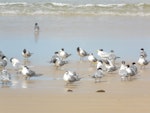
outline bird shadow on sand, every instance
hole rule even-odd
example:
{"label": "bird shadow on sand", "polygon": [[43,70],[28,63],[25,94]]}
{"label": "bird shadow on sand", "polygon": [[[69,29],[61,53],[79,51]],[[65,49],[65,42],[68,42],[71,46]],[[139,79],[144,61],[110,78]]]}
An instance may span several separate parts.
{"label": "bird shadow on sand", "polygon": [[96,81],[93,83],[105,83],[109,81],[104,80],[99,80],[101,81]]}
{"label": "bird shadow on sand", "polygon": [[23,76],[22,79],[27,80],[35,80],[39,77],[44,75],[42,74],[35,74],[31,76]]}
{"label": "bird shadow on sand", "polygon": [[64,87],[66,92],[73,92],[76,88],[77,90],[78,85],[74,84],[66,84],[68,85],[64,85],[66,86]]}
{"label": "bird shadow on sand", "polygon": [[40,77],[44,75],[40,73],[37,73],[35,74],[30,78],[34,78],[32,77],[36,78],[34,77]]}

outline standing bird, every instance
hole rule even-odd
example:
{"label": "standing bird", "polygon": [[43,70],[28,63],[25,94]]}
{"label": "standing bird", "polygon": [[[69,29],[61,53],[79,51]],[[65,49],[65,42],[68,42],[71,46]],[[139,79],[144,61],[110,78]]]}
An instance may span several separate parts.
{"label": "standing bird", "polygon": [[65,51],[63,47],[59,52],[60,59],[61,57],[62,59],[63,60],[69,57],[70,56],[72,55],[66,52]]}
{"label": "standing bird", "polygon": [[128,78],[127,70],[126,72],[127,67],[124,60],[123,62],[122,60],[121,65],[119,69],[119,74],[121,78],[121,80],[124,80]]}
{"label": "standing bird", "polygon": [[147,53],[145,52],[144,48],[141,48],[140,55],[141,56],[142,55],[145,59],[147,57]]}
{"label": "standing bird", "polygon": [[27,59],[32,56],[33,53],[32,53],[29,51],[25,49],[23,49],[22,54],[22,56],[26,59]]}
{"label": "standing bird", "polygon": [[56,62],[55,61],[55,60],[60,59],[59,54],[58,52],[54,52],[54,54],[51,58],[49,62],[52,63]]}
{"label": "standing bird", "polygon": [[110,54],[104,51],[102,50],[104,49],[99,49],[98,51],[97,49],[97,54],[103,61],[104,59],[104,61],[108,59],[109,55]]}
{"label": "standing bird", "polygon": [[100,68],[104,71],[106,71],[106,68],[102,60],[97,60],[97,64],[96,69]]}
{"label": "standing bird", "polygon": [[82,78],[79,78],[79,75],[75,72],[70,71],[66,71],[64,74],[63,79],[67,84],[70,83],[72,83],[80,80]]}
{"label": "standing bird", "polygon": [[2,56],[2,59],[0,61],[0,68],[5,69],[5,68],[7,65],[7,60],[6,56]]}
{"label": "standing bird", "polygon": [[116,59],[121,58],[117,56],[116,55],[112,49],[108,54],[109,54],[108,57],[109,60],[114,64],[115,64]]}
{"label": "standing bird", "polygon": [[80,60],[85,57],[89,55],[85,50],[79,47],[77,47],[77,52],[80,57]]}
{"label": "standing bird", "polygon": [[126,65],[124,60],[123,62],[122,60],[121,65],[119,70],[123,70],[126,69]]}
{"label": "standing bird", "polygon": [[133,62],[131,66],[129,65],[125,65],[125,63],[126,62],[122,61],[122,64],[119,70],[119,75],[120,75],[122,80],[128,79],[126,80],[131,80],[131,78],[137,74],[137,68],[135,64],[137,63]]}
{"label": "standing bird", "polygon": [[134,61],[130,67],[133,72],[133,75],[136,75],[138,73],[138,69],[135,62]]}
{"label": "standing bird", "polygon": [[3,85],[7,85],[10,81],[11,83],[11,77],[10,73],[7,73],[9,72],[5,69],[3,69],[0,76],[0,80],[1,80]]}
{"label": "standing bird", "polygon": [[39,23],[35,23],[34,30],[35,32],[39,32],[40,28],[38,24]]}
{"label": "standing bird", "polygon": [[21,68],[21,64],[19,60],[16,58],[12,57],[10,60],[10,62],[11,62],[13,67],[17,70],[20,68]]}
{"label": "standing bird", "polygon": [[53,61],[53,62],[58,69],[60,67],[63,66],[69,62],[63,60],[59,58],[55,58]]}
{"label": "standing bird", "polygon": [[30,68],[26,66],[22,66],[22,68],[21,72],[24,77],[26,80],[29,79],[30,79],[30,77],[36,76],[36,73],[30,69],[28,69]]}
{"label": "standing bird", "polygon": [[117,70],[119,68],[115,67],[117,66],[115,65],[109,60],[105,60],[104,63],[105,61],[105,65],[107,72],[113,72]]}
{"label": "standing bird", "polygon": [[34,32],[35,42],[37,42],[38,41],[40,28],[38,24],[39,23],[35,23],[34,28]]}
{"label": "standing bird", "polygon": [[95,78],[95,83],[98,82],[100,82],[100,79],[104,76],[104,72],[103,72],[102,68],[98,68],[95,73],[96,74],[92,75],[92,78]]}
{"label": "standing bird", "polygon": [[145,56],[141,55],[140,56],[138,60],[138,64],[139,64],[141,69],[147,65],[149,64],[149,60],[148,62],[145,58]]}
{"label": "standing bird", "polygon": [[130,79],[128,80],[131,80],[131,77],[135,76],[137,73],[135,71],[137,70],[133,70],[136,68],[133,68],[129,65],[127,65],[126,72],[127,70],[127,74]]}
{"label": "standing bird", "polygon": [[4,55],[5,56],[3,52],[1,50],[0,53],[0,61]]}
{"label": "standing bird", "polygon": [[97,59],[98,58],[94,57],[93,53],[90,53],[88,57],[88,59],[91,65],[93,65],[91,64],[97,62]]}

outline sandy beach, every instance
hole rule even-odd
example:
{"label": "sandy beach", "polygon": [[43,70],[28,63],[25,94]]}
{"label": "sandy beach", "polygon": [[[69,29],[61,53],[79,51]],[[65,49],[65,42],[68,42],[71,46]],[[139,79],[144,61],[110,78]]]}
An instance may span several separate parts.
{"label": "sandy beach", "polygon": [[145,113],[149,113],[150,109],[149,106],[150,100],[148,95],[127,95],[126,94],[122,95],[117,94],[113,95],[108,93],[102,93],[104,94],[99,93],[81,94],[68,93],[64,94],[53,94],[48,91],[43,91],[41,92],[36,90],[36,91],[31,89],[23,90],[17,90],[13,89],[9,90],[7,89],[3,89],[3,90],[0,97],[1,101],[0,106],[1,104],[1,112],[6,113],[10,113],[10,112],[14,113],[18,113],[20,112],[24,113],[28,112],[30,113],[35,112],[39,113],[43,112],[47,113],[51,112],[60,113],[70,113],[70,112],[74,113],[78,112],[79,113],[89,113],[93,112],[97,113],[101,112],[110,113],[110,112],[123,113],[127,112],[130,113],[135,112],[139,113],[143,112]]}
{"label": "sandy beach", "polygon": [[[0,5],[0,50],[5,54],[8,59],[8,63],[6,68],[12,76],[12,80],[10,84],[6,86],[7,85],[0,84],[0,113],[78,113],[150,113],[150,69],[150,65],[146,66],[146,68],[142,70],[138,69],[138,74],[132,80],[122,81],[118,73],[118,70],[112,73],[106,73],[99,83],[95,83],[95,80],[89,76],[95,73],[96,68],[96,64],[90,65],[86,57],[83,61],[79,61],[79,57],[77,53],[77,47],[80,47],[84,49],[89,53],[93,53],[96,58],[101,59],[97,54],[97,49],[102,49],[107,52],[114,50],[115,54],[120,57],[117,61],[117,65],[120,66],[122,60],[126,61],[128,65],[138,61],[140,49],[144,48],[147,53],[147,60],[149,61],[150,52],[149,48],[150,40],[150,31],[149,33],[150,25],[150,5],[148,0],[142,1],[142,3],[137,0],[128,0],[124,3],[119,0],[73,0],[50,0],[54,2],[49,2],[49,0],[12,0],[8,0],[8,4],[5,0],[1,0]],[[32,70],[41,75],[42,76],[32,77],[28,80],[24,80],[21,74],[17,74],[10,61],[12,57],[16,58],[24,65],[27,65]],[[63,48],[72,55],[67,59],[68,63],[57,70],[53,64],[48,64],[53,54]],[[82,79],[74,83],[67,85],[66,84],[63,79],[63,75],[67,70],[76,71]],[[21,53],[24,48],[34,54],[29,58],[29,62],[25,64],[23,60],[24,59]],[[38,34],[35,34],[34,29],[35,22],[39,24],[40,30]]]}
{"label": "sandy beach", "polygon": [[[85,62],[71,62],[58,70],[52,65],[48,66],[36,66],[31,68],[38,73],[42,73],[43,75],[39,77],[33,78],[29,80],[25,80],[19,79],[18,82],[13,81],[15,84],[9,87],[5,87],[1,88],[0,99],[1,100],[0,104],[1,112],[6,113],[21,113],[19,112],[26,113],[30,113],[34,112],[39,113],[43,112],[46,113],[52,112],[57,113],[71,113],[69,112],[76,113],[92,113],[90,112],[98,113],[102,112],[109,113],[111,112],[116,113],[126,113],[124,112],[132,113],[134,112],[139,113],[143,112],[148,113],[150,112],[149,103],[150,105],[150,90],[148,90],[150,87],[149,83],[150,77],[149,75],[150,71],[149,66],[143,70],[139,70],[138,74],[135,78],[130,81],[121,81],[119,74],[118,76],[118,71],[106,75],[102,78],[100,83],[95,83],[93,78],[92,78],[87,75],[94,73],[95,67],[89,66],[89,62],[83,61]],[[84,78],[72,84],[66,85],[62,78],[64,71],[69,68],[76,71]],[[96,92],[99,90],[103,90],[106,92]]]}

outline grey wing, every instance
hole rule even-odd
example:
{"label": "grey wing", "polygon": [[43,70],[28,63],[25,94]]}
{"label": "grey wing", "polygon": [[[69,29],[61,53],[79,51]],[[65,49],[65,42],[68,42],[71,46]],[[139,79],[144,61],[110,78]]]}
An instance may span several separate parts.
{"label": "grey wing", "polygon": [[66,63],[64,61],[60,61],[59,64],[61,66],[62,66]]}
{"label": "grey wing", "polygon": [[84,49],[82,55],[84,56],[88,56],[89,55]]}
{"label": "grey wing", "polygon": [[76,81],[76,77],[72,76],[71,77],[69,81],[69,82],[73,82]]}
{"label": "grey wing", "polygon": [[120,70],[119,71],[119,75],[123,76],[127,76],[127,71],[124,69]]}
{"label": "grey wing", "polygon": [[2,67],[5,67],[7,65],[7,61],[2,60],[0,63],[1,68]]}
{"label": "grey wing", "polygon": [[27,75],[31,77],[36,75],[34,71],[30,70],[28,74]]}
{"label": "grey wing", "polygon": [[146,59],[145,62],[142,64],[147,65],[149,63]]}
{"label": "grey wing", "polygon": [[98,79],[99,78],[103,77],[103,72],[102,71],[98,71],[97,74]]}
{"label": "grey wing", "polygon": [[92,78],[98,78],[99,74],[97,70],[93,76],[92,74]]}
{"label": "grey wing", "polygon": [[66,52],[66,57],[68,57],[72,55],[68,53],[67,54]]}
{"label": "grey wing", "polygon": [[108,57],[108,59],[113,60],[115,60],[116,56],[114,54],[110,54]]}
{"label": "grey wing", "polygon": [[54,63],[55,61],[55,59],[56,61],[58,57],[59,59],[59,57],[55,55],[51,57],[50,62],[50,63]]}
{"label": "grey wing", "polygon": [[136,75],[137,73],[137,67],[136,66],[132,66],[131,68],[133,75]]}

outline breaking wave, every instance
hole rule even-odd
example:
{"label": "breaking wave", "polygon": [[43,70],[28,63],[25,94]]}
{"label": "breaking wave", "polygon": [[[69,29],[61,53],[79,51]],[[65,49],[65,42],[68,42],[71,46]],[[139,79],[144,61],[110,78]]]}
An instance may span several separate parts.
{"label": "breaking wave", "polygon": [[94,4],[76,5],[72,4],[56,3],[52,2],[46,3],[31,3],[21,2],[17,2],[15,3],[0,3],[0,14],[1,16],[10,15],[79,15],[83,16],[85,15],[91,16],[109,15],[122,16],[150,16],[150,4],[138,3],[140,4]]}

